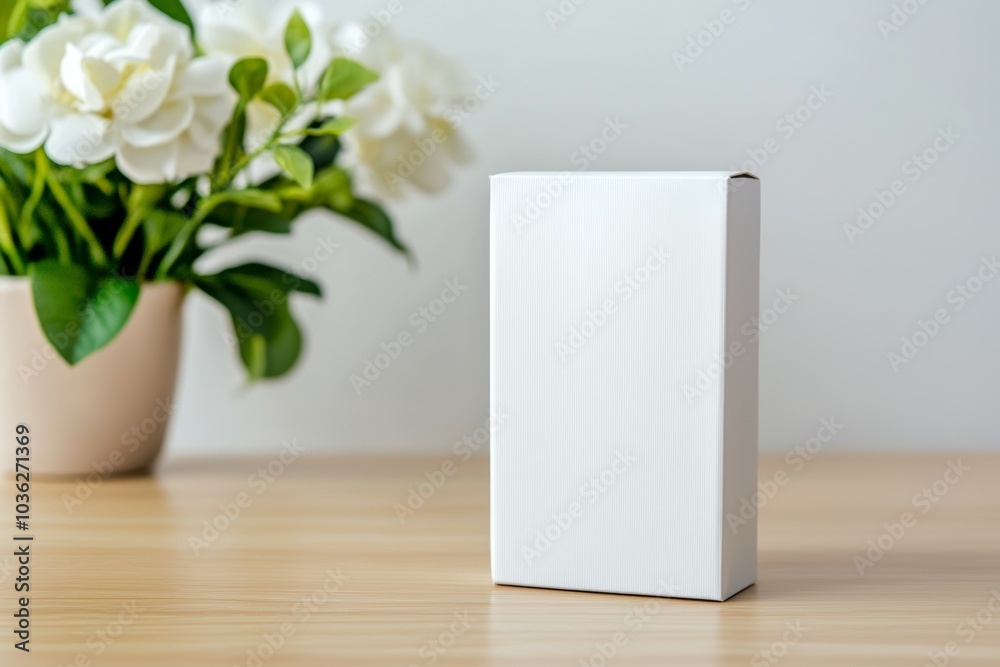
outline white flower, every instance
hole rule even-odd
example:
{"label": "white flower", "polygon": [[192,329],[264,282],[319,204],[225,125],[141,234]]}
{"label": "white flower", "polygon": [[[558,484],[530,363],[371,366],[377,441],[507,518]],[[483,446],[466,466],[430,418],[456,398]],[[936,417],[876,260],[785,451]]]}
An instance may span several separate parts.
{"label": "white flower", "polygon": [[346,104],[344,112],[359,119],[359,123],[342,137],[345,145],[344,162],[358,172],[362,182],[385,196],[401,195],[401,184],[408,182],[426,191],[436,191],[446,186],[450,180],[447,168],[448,160],[465,161],[469,151],[457,130],[463,116],[459,112],[469,93],[465,71],[461,66],[422,45],[401,40],[385,28],[374,38],[370,38],[359,24],[349,24],[336,33],[335,42],[341,51],[380,74],[380,80],[363,90]]}
{"label": "white flower", "polygon": [[73,16],[66,16],[42,31],[25,46],[16,41],[4,45],[0,61],[0,145],[19,152],[31,151],[44,141],[45,151],[54,162],[66,165],[94,164],[114,156],[120,171],[135,183],[163,183],[210,171],[219,150],[219,136],[231,113],[234,97],[228,85],[226,64],[219,58],[195,57],[188,30],[140,0],[119,0],[104,9],[93,8]]}
{"label": "white flower", "polygon": [[24,44],[18,40],[11,40],[0,46],[0,146],[18,153],[32,152],[42,145],[48,133],[48,107],[45,103],[45,91],[41,83],[21,66]]}
{"label": "white flower", "polygon": [[[229,67],[241,58],[260,57],[268,62],[268,84],[280,82],[295,88],[296,78],[303,91],[315,87],[333,55],[329,40],[334,26],[325,16],[329,13],[313,2],[289,2],[285,0],[209,0],[201,2],[194,16],[199,42],[205,53],[225,59]],[[266,141],[281,120],[280,113],[272,106],[260,101],[254,101],[248,104],[246,142],[248,150],[252,150]],[[312,45],[310,56],[297,73],[286,50],[284,38],[286,28],[294,10],[300,12],[310,29]],[[307,124],[309,109],[301,113]],[[287,126],[296,127],[294,120]]]}

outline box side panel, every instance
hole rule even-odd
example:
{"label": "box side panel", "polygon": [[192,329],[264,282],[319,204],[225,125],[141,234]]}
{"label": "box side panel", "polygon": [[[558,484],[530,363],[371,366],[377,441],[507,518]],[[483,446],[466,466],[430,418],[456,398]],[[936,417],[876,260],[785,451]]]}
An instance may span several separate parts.
{"label": "box side panel", "polygon": [[[499,407],[499,397],[497,391],[498,378],[497,357],[497,349],[498,343],[496,331],[498,316],[497,245],[497,226],[501,213],[502,192],[503,182],[499,179],[491,177],[490,186],[490,386],[490,414],[496,414]],[[491,575],[495,583],[500,583],[497,578],[496,547],[496,510],[497,506],[496,489],[496,460],[492,452],[496,446],[497,435],[492,433],[490,445],[491,452],[490,461],[490,507]]]}
{"label": "box side panel", "polygon": [[747,511],[757,489],[758,411],[758,334],[752,323],[759,313],[760,202],[760,181],[753,179],[732,179],[729,184],[726,266],[726,347],[728,352],[724,383],[723,442],[722,590],[724,600],[755,582],[757,570],[757,528],[756,511]]}
{"label": "box side panel", "polygon": [[494,180],[491,187],[491,408],[505,420],[491,442],[491,523],[493,579],[497,583],[569,589],[721,599],[721,532],[722,383],[711,375],[724,343],[724,258],[727,196],[724,178],[602,178],[531,174]]}

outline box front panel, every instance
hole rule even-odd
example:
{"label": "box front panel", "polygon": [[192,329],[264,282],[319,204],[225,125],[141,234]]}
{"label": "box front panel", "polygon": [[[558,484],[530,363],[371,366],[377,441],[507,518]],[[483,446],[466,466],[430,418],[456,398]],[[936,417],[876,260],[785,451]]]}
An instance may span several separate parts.
{"label": "box front panel", "polygon": [[719,596],[721,477],[720,351],[722,347],[725,186],[718,178],[673,179],[648,175],[579,175],[537,174],[494,177],[492,184],[491,221],[492,247],[491,404],[505,420],[492,442],[492,525],[494,578],[497,583],[690,597]]}

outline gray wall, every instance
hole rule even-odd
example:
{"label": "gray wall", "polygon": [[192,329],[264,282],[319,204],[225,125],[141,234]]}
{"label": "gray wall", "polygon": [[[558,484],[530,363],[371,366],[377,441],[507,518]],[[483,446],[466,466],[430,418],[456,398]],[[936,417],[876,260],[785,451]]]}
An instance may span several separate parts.
{"label": "gray wall", "polygon": [[[488,175],[506,170],[570,170],[581,164],[578,148],[598,137],[609,119],[628,126],[587,166],[596,170],[697,170],[751,167],[763,180],[762,305],[784,290],[794,298],[761,336],[761,447],[785,450],[820,434],[832,448],[988,448],[1000,442],[997,336],[1000,319],[1000,279],[978,283],[983,260],[1000,252],[994,181],[998,143],[1000,3],[983,0],[842,0],[717,0],[702,2],[510,0],[497,2],[331,2],[331,8],[357,18],[390,5],[401,8],[391,27],[461,59],[473,76],[491,78],[500,85],[463,125],[478,155],[446,193],[391,204],[402,232],[421,261],[416,272],[351,226],[319,217],[303,221],[292,241],[265,245],[249,242],[221,260],[264,253],[294,264],[304,261],[327,236],[340,246],[316,273],[329,292],[322,305],[304,301],[296,308],[306,321],[310,347],[300,369],[286,381],[247,388],[224,336],[224,316],[199,298],[190,303],[180,409],[171,441],[174,453],[272,451],[287,437],[330,451],[443,452],[485,423],[488,407]],[[358,396],[348,378],[401,332],[412,332],[415,342]],[[468,287],[453,304],[422,332],[409,318],[439,295],[448,279]],[[677,56],[706,29],[706,20],[720,35],[701,34],[705,46],[678,66]],[[919,9],[891,32],[894,5]],[[560,6],[576,8],[564,21],[553,22]],[[925,346],[904,351],[903,336]],[[859,207],[875,214],[858,226]],[[889,354],[913,356],[894,367]],[[923,338],[920,322],[936,334]]]}

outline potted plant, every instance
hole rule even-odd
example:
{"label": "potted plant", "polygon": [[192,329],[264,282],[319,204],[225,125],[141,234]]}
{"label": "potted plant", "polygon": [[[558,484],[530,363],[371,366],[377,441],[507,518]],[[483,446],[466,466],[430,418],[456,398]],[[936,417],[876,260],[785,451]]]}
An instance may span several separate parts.
{"label": "potted plant", "polygon": [[[0,126],[0,435],[13,439],[19,426],[33,435],[32,470],[40,474],[121,472],[148,467],[158,454],[170,413],[180,344],[181,305],[187,292],[198,289],[221,304],[231,315],[240,358],[252,381],[287,374],[299,357],[304,338],[288,304],[293,294],[320,297],[320,286],[307,278],[262,262],[250,262],[208,274],[199,270],[200,259],[218,246],[251,233],[289,234],[294,220],[305,211],[323,209],[365,228],[404,256],[408,252],[379,202],[360,195],[355,176],[393,160],[393,141],[406,151],[408,132],[453,130],[439,121],[458,88],[439,86],[455,72],[439,60],[432,106],[393,82],[382,82],[371,64],[384,64],[396,78],[404,71],[396,47],[357,49],[358,25],[311,27],[307,11],[291,10],[286,3],[248,1],[206,7],[195,22],[179,0],[14,0],[0,9]],[[388,175],[371,183],[393,191],[398,184]],[[281,12],[280,25],[264,12]]]}

